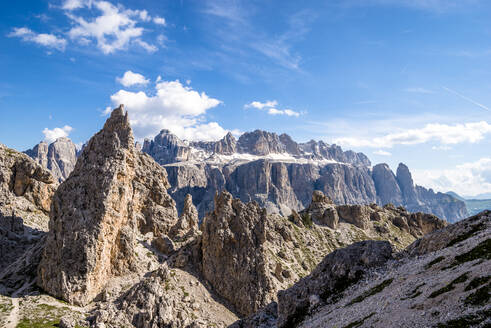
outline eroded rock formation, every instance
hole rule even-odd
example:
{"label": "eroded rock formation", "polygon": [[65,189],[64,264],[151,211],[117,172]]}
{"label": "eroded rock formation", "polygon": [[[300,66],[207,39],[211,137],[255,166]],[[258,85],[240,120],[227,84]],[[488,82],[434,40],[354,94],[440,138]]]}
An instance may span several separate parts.
{"label": "eroded rock formation", "polygon": [[18,152],[0,144],[0,277],[4,270],[32,246],[39,241],[48,227],[48,215],[51,203],[51,199],[57,186],[57,184],[51,174],[26,155]]}
{"label": "eroded rock formation", "polygon": [[167,235],[178,220],[174,202],[165,190],[169,187],[165,170],[147,155],[136,151],[130,124],[122,106],[114,110],[101,131],[91,138],[80,156],[70,177],[62,183],[54,195],[52,210],[50,216],[50,230],[38,273],[38,283],[44,290],[73,304],[85,305],[96,297],[110,278],[135,269],[137,265],[133,250],[136,232],[143,234],[151,233],[155,236]]}
{"label": "eroded rock formation", "polygon": [[55,178],[60,182],[66,179],[73,170],[77,160],[77,150],[75,144],[68,138],[62,137],[49,144],[43,141],[31,149],[24,152],[42,166],[50,171]]}
{"label": "eroded rock formation", "polygon": [[292,287],[278,293],[278,303],[274,302],[256,313],[235,323],[233,328],[272,327],[307,327],[312,328],[331,327],[395,327],[401,325],[419,327],[484,327],[490,324],[489,295],[490,284],[489,280],[491,212],[487,211],[475,216],[427,234],[400,253],[394,253],[389,243],[380,241],[370,241],[357,243],[327,255],[311,274],[298,282]]}
{"label": "eroded rock formation", "polygon": [[[299,213],[295,212],[288,218],[273,214],[269,214],[255,202],[244,204],[226,191],[215,197],[215,210],[206,216],[201,226],[202,235],[201,242],[201,268],[204,278],[208,280],[213,288],[232,305],[237,312],[243,315],[249,315],[276,299],[277,292],[285,288],[310,272],[321,260],[327,254],[338,248],[360,240],[375,239],[389,240],[395,248],[402,249],[424,233],[444,227],[446,223],[431,215],[407,213],[403,208],[387,206],[382,208],[374,204],[370,206],[348,205],[335,206],[331,200],[320,191],[314,191],[312,198],[312,202],[308,209]],[[407,223],[403,227],[401,221]]]}

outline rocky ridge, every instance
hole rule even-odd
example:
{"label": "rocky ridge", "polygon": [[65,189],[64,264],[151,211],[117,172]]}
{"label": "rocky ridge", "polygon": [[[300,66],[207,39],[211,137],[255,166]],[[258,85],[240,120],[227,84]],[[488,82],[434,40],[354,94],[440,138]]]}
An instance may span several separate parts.
{"label": "rocky ridge", "polygon": [[467,217],[467,211],[464,203],[448,195],[434,192],[414,184],[408,168],[404,164],[400,164],[395,175],[386,164],[378,164],[372,168],[369,160],[364,154],[351,151],[343,151],[339,146],[313,141],[298,144],[285,134],[279,135],[259,130],[245,133],[237,140],[230,133],[217,142],[191,142],[180,139],[167,130],[163,130],[152,140],[146,140],[142,149],[166,168],[171,186],[170,194],[176,201],[178,209],[182,208],[185,194],[191,194],[201,217],[213,209],[213,194],[225,190],[245,202],[255,200],[270,213],[290,214],[290,208],[299,211],[309,205],[311,193],[315,190],[321,190],[337,204],[365,204],[376,203],[380,205],[391,203],[397,206],[406,206],[410,211],[431,213],[452,222]]}
{"label": "rocky ridge", "polygon": [[[378,164],[372,168],[369,160],[364,154],[351,151],[343,151],[339,146],[313,141],[299,144],[286,134],[277,134],[259,130],[245,133],[237,140],[230,132],[220,140],[215,142],[193,141],[181,140],[168,130],[163,130],[152,140],[146,139],[143,145],[136,143],[135,148],[149,154],[167,169],[171,186],[169,192],[176,202],[179,212],[183,209],[185,195],[191,193],[200,218],[213,209],[213,195],[225,189],[245,202],[255,200],[270,213],[290,214],[290,209],[301,210],[308,206],[312,192],[317,189],[321,190],[338,204],[367,204],[376,202],[380,205],[391,203],[397,206],[405,206],[409,211],[431,213],[449,221],[454,222],[467,216],[465,203],[451,196],[415,185],[408,168],[401,162],[395,175],[386,164]],[[60,182],[67,178],[74,167],[78,154],[74,144],[67,138],[61,138],[49,145],[43,141],[26,153],[51,172]],[[248,175],[254,176],[257,182],[251,185]]]}
{"label": "rocky ridge", "polygon": [[396,253],[387,242],[370,241],[357,243],[329,254],[310,275],[302,279],[292,287],[278,293],[278,302],[236,323],[231,327],[330,327],[487,327],[491,322],[489,269],[491,264],[490,252],[491,212],[487,211],[426,235],[409,246],[402,252]]}
{"label": "rocky ridge", "polygon": [[139,264],[134,255],[135,236],[149,233],[158,236],[169,235],[172,228],[178,221],[173,199],[166,192],[167,187],[166,172],[147,155],[135,150],[133,137],[127,116],[121,106],[112,112],[103,129],[90,140],[80,156],[73,172],[60,186],[54,195],[52,210],[50,214],[50,231],[39,268],[38,285],[51,294],[78,305],[85,305],[92,301],[101,291],[105,283],[113,276],[119,276],[129,271],[138,271]]}
{"label": "rocky ridge", "polygon": [[78,152],[76,146],[69,138],[62,137],[49,144],[47,142],[43,141],[38,144],[31,149],[24,152],[25,153],[32,158],[43,167],[49,170],[56,179],[60,182],[64,181],[74,169],[77,160]]}
{"label": "rocky ridge", "polygon": [[[9,321],[12,328],[17,322],[33,326],[42,321],[44,314],[62,327],[88,326],[97,327],[133,326],[138,327],[225,327],[242,317],[264,308],[276,311],[272,305],[277,299],[278,291],[286,289],[311,272],[328,253],[357,241],[371,239],[386,240],[396,249],[402,249],[424,234],[443,227],[446,223],[431,215],[408,212],[402,207],[370,205],[337,205],[319,190],[312,193],[307,208],[299,212],[292,210],[289,216],[270,214],[255,201],[245,203],[228,192],[221,192],[214,197],[214,208],[198,227],[198,212],[190,195],[184,197],[183,209],[179,217],[174,202],[166,190],[169,186],[165,170],[150,157],[136,149],[128,118],[122,106],[114,110],[101,131],[92,138],[83,150],[72,173],[58,188],[52,198],[48,233],[5,270],[0,270],[0,290],[7,298],[0,297],[0,303],[12,308],[6,320],[0,312],[0,321]],[[33,276],[44,291],[71,304],[66,305],[31,288]],[[37,313],[29,317],[31,310]],[[34,192],[33,198],[41,196]]]}
{"label": "rocky ridge", "polygon": [[[232,304],[237,312],[242,315],[249,315],[276,299],[277,292],[286,288],[309,273],[321,260],[325,255],[339,248],[357,241],[371,239],[389,240],[397,249],[401,249],[426,233],[444,227],[445,223],[434,216],[420,213],[412,214],[403,209],[389,206],[382,208],[374,204],[370,206],[348,205],[335,206],[321,191],[316,191],[308,209],[299,213],[294,212],[289,218],[274,214],[269,214],[255,202],[245,204],[225,191],[215,197],[215,210],[206,216],[201,226],[201,269],[204,277],[219,294]],[[326,216],[330,218],[336,216],[336,220],[326,220]]]}
{"label": "rocky ridge", "polygon": [[48,229],[49,213],[51,202],[51,198],[57,186],[55,180],[50,173],[25,155],[0,144],[0,268],[6,268],[38,241]]}

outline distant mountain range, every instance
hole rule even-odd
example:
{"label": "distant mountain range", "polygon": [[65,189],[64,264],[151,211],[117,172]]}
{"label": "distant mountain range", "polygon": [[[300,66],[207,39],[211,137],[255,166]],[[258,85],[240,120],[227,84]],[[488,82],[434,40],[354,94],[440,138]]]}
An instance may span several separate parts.
{"label": "distant mountain range", "polygon": [[481,194],[471,197],[463,197],[454,192],[450,191],[450,192],[445,193],[453,197],[465,202],[469,215],[474,215],[481,212],[485,210],[491,210],[491,193],[485,193]]}
{"label": "distant mountain range", "polygon": [[[466,204],[455,196],[441,193],[415,185],[408,167],[401,163],[394,175],[387,164],[379,164],[372,167],[371,162],[365,154],[351,151],[344,151],[341,147],[314,140],[299,144],[286,134],[277,134],[259,130],[244,133],[237,139],[230,133],[217,142],[182,140],[168,130],[163,130],[152,140],[146,139],[141,147],[141,151],[150,155],[167,170],[171,186],[169,192],[177,204],[178,211],[182,210],[186,194],[191,194],[200,218],[213,209],[213,201],[215,194],[224,190],[246,202],[254,200],[267,209],[268,213],[280,213],[288,216],[292,210],[300,211],[309,205],[314,190],[321,190],[337,204],[363,204],[376,203],[380,205],[391,203],[397,206],[404,206],[410,211],[431,213],[450,222],[454,222],[467,216]],[[75,165],[77,153],[74,145],[68,138],[62,138],[51,144],[42,143],[25,152],[43,166],[51,170],[56,178],[63,182]]]}

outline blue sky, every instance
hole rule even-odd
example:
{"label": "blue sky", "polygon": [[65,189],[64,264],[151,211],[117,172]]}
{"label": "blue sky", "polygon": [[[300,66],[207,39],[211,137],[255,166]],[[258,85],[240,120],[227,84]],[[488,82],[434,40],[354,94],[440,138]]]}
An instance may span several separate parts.
{"label": "blue sky", "polygon": [[259,128],[279,133],[286,132],[298,141],[321,140],[366,153],[374,163],[387,162],[394,170],[400,161],[408,165],[418,183],[443,191],[454,190],[467,196],[491,191],[491,2],[475,0],[440,0],[252,1],[143,1],[54,0],[6,2],[0,3],[0,142],[23,151],[44,139],[49,140],[66,135],[77,143],[83,143],[101,128],[109,108],[123,101],[129,111],[137,139],[152,136],[165,127],[186,139],[218,139],[230,130],[236,134]]}

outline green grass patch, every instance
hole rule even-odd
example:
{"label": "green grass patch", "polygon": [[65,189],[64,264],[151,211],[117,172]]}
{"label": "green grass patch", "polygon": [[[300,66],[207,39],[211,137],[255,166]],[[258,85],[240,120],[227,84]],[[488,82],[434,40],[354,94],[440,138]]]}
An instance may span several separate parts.
{"label": "green grass patch", "polygon": [[305,227],[309,228],[309,229],[313,227],[313,222],[310,214],[308,213],[303,213],[301,216],[302,221]]}
{"label": "green grass patch", "polygon": [[490,294],[491,284],[487,285],[482,287],[478,289],[473,293],[468,296],[464,301],[465,304],[476,306],[482,306],[487,305],[490,299]]}
{"label": "green grass patch", "polygon": [[449,247],[454,245],[471,237],[478,232],[486,228],[486,226],[484,223],[481,223],[473,225],[469,231],[458,236],[449,242],[446,247]]}
{"label": "green grass patch", "polygon": [[446,258],[442,256],[439,257],[435,258],[435,259],[428,263],[425,267],[425,269],[429,269],[430,268],[434,265],[444,260]]}
{"label": "green grass patch", "polygon": [[455,285],[461,283],[465,282],[468,278],[467,273],[465,273],[455,279],[454,280],[444,287],[440,289],[435,291],[429,295],[429,298],[434,298],[438,296],[448,292],[454,289],[455,289]]}
{"label": "green grass patch", "polygon": [[489,260],[491,259],[491,239],[487,239],[482,242],[471,250],[458,256],[456,256],[453,262],[450,266],[450,268],[458,265],[478,259],[482,259]]}
{"label": "green grass patch", "polygon": [[443,323],[439,323],[433,327],[437,328],[462,328],[473,327],[478,325],[485,320],[491,316],[491,310],[481,311],[476,313],[463,316]]}
{"label": "green grass patch", "polygon": [[407,297],[401,298],[401,300],[413,299],[417,297],[423,293],[418,289],[425,285],[424,281],[423,283],[422,283],[414,288],[408,295]]}
{"label": "green grass patch", "polygon": [[392,278],[384,281],[378,285],[365,292],[351,301],[351,302],[346,305],[348,306],[353,305],[353,304],[361,302],[367,298],[376,294],[380,292],[392,283],[393,279]]}
{"label": "green grass patch", "polygon": [[484,277],[479,277],[475,278],[466,286],[465,291],[469,291],[476,288],[480,287],[480,286],[485,284],[490,280],[491,276],[482,276]]}
{"label": "green grass patch", "polygon": [[16,328],[50,328],[59,327],[60,319],[53,320],[38,318],[40,319],[29,319],[23,318],[25,319],[20,320],[18,324],[17,323]]}
{"label": "green grass patch", "polygon": [[361,319],[353,322],[343,327],[344,328],[353,328],[360,327],[364,322],[375,314],[375,312],[372,313]]}

